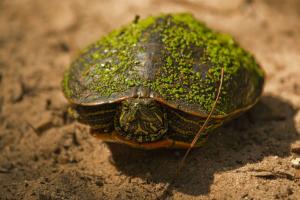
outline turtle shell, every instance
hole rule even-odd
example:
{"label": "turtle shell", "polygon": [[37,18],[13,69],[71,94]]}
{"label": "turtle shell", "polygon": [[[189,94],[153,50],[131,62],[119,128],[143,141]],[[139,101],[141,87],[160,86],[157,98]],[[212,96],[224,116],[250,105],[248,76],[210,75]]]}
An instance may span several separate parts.
{"label": "turtle shell", "polygon": [[169,106],[197,116],[207,116],[211,109],[216,97],[220,80],[221,68],[224,68],[224,79],[218,104],[212,117],[223,117],[246,110],[256,103],[262,92],[264,80],[264,73],[253,57],[236,43],[230,36],[215,32],[189,14],[164,14],[157,16],[152,16],[132,23],[103,37],[83,50],[65,74],[63,85],[65,94],[71,103],[85,106],[107,104],[121,101],[127,98],[142,97],[149,97]]}

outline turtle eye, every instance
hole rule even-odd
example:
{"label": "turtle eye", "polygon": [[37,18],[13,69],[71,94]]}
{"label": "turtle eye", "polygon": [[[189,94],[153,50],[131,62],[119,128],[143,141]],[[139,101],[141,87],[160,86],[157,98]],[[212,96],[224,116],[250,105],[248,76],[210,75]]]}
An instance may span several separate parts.
{"label": "turtle eye", "polygon": [[129,106],[127,105],[123,105],[123,109],[124,109],[128,110]]}
{"label": "turtle eye", "polygon": [[127,102],[122,104],[122,109],[126,111],[127,110],[129,109],[129,104]]}

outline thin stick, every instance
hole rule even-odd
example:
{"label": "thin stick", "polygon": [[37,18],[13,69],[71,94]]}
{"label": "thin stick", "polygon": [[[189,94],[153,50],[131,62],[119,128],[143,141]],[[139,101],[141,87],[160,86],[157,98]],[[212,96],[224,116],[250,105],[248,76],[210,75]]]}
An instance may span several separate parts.
{"label": "thin stick", "polygon": [[218,90],[217,96],[214,102],[211,110],[208,116],[202,126],[197,133],[194,138],[184,156],[179,164],[176,172],[176,176],[175,179],[179,174],[181,170],[184,165],[186,159],[191,150],[194,146],[198,140],[201,134],[204,130],[204,129],[209,121],[215,109],[217,103],[219,99],[223,82],[224,74],[224,70],[225,69],[221,68],[221,73],[220,82]]}
{"label": "thin stick", "polygon": [[194,146],[198,140],[200,136],[210,119],[213,112],[214,112],[215,108],[220,96],[221,90],[223,84],[224,74],[224,70],[225,69],[221,68],[221,73],[220,82],[217,94],[217,96],[214,102],[211,110],[208,116],[202,126],[197,133],[194,138],[180,163],[179,164],[177,169],[176,174],[173,180],[168,184],[167,185],[165,190],[161,196],[157,198],[157,200],[166,199],[170,194],[170,190],[172,186],[175,182],[180,172],[184,165],[186,159],[189,153]]}

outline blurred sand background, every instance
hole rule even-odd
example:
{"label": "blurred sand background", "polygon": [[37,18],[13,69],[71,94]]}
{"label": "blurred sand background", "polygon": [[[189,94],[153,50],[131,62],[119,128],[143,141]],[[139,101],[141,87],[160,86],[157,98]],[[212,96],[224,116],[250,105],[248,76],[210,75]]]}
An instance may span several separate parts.
{"label": "blurred sand background", "polygon": [[[300,141],[300,0],[163,0],[62,0],[41,1],[35,0],[0,0],[0,199],[39,199],[43,200],[62,199],[157,199],[161,198],[178,199],[300,199],[300,171],[291,166],[291,160],[297,157],[297,145]],[[143,151],[133,149],[120,145],[103,143],[89,135],[88,128],[73,121],[67,115],[67,103],[62,94],[60,84],[63,73],[79,50],[115,28],[131,22],[137,14],[143,17],[163,12],[190,12],[209,26],[219,31],[231,34],[243,47],[252,52],[267,74],[265,89],[262,99],[252,110],[212,135],[205,146],[192,152],[180,177],[167,194],[163,196],[165,187],[172,180],[178,163],[185,151],[171,150]]]}

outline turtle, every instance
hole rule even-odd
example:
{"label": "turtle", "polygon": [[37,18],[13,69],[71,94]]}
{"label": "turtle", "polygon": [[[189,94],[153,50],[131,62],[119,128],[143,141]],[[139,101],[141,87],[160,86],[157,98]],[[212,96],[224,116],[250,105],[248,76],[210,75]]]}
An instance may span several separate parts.
{"label": "turtle", "polygon": [[64,75],[62,83],[63,91],[70,104],[70,114],[80,122],[89,125],[92,135],[105,141],[121,143],[134,147],[147,149],[164,148],[189,148],[197,132],[206,120],[215,100],[222,70],[224,80],[221,88],[220,97],[208,123],[196,144],[195,148],[201,146],[215,129],[237,117],[255,105],[258,101],[263,91],[265,73],[252,54],[239,45],[230,35],[215,31],[189,13],[166,13],[141,19],[137,16],[134,21],[109,33],[80,51]]}

